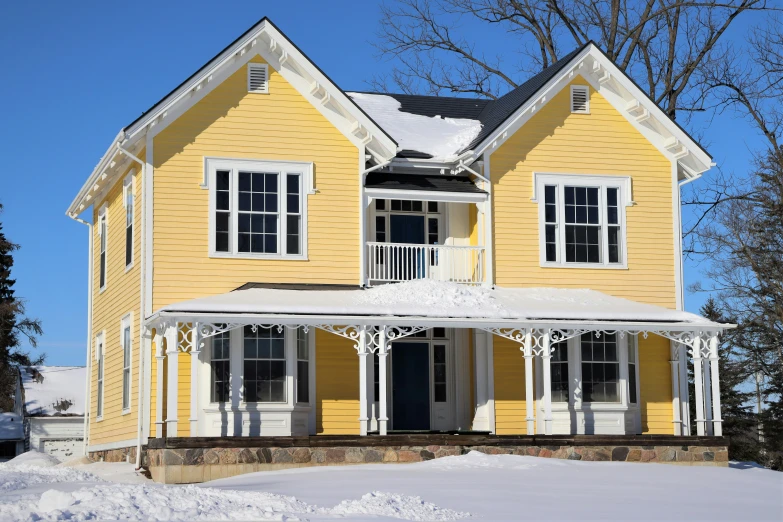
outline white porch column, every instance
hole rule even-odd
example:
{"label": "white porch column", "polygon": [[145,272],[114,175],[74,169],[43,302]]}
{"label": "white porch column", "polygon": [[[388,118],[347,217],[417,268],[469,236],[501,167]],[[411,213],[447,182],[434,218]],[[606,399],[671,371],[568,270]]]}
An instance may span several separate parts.
{"label": "white porch column", "polygon": [[523,355],[525,363],[525,390],[527,435],[534,435],[536,431],[535,428],[534,403],[535,399],[534,395],[533,370],[532,334],[529,330],[528,330],[526,334],[523,349]]}
{"label": "white porch column", "polygon": [[176,437],[178,433],[178,421],[177,417],[178,401],[178,323],[174,322],[166,328],[166,354],[168,358],[167,408],[166,427],[167,425],[166,437]]}
{"label": "white porch column", "polygon": [[678,344],[678,356],[680,361],[679,376],[681,395],[680,407],[682,423],[682,435],[687,436],[691,436],[691,425],[690,421],[691,415],[688,388],[688,375],[687,352],[687,346],[683,344]]}
{"label": "white porch column", "polygon": [[198,399],[199,395],[198,378],[200,362],[201,342],[198,323],[193,323],[192,340],[193,344],[190,351],[191,359],[191,373],[190,420],[190,436],[194,437],[198,436]]}
{"label": "white porch column", "polygon": [[720,395],[718,348],[718,335],[713,335],[710,340],[710,366],[712,390],[713,422],[713,434],[716,436],[722,436],[722,421]]}
{"label": "white porch column", "polygon": [[154,339],[156,350],[156,405],[155,438],[163,438],[163,397],[164,391],[163,387],[164,381],[164,363],[165,357],[163,349],[163,341],[164,337],[161,331],[162,327],[160,326],[156,328]]}
{"label": "white porch column", "polygon": [[492,431],[490,424],[489,370],[489,362],[487,340],[488,334],[480,330],[474,330],[474,360],[475,382],[475,396],[474,415],[472,429],[476,431]]}
{"label": "white porch column", "polygon": [[386,337],[386,328],[384,325],[380,330],[378,338],[379,374],[379,415],[378,422],[380,435],[386,435],[388,423],[387,408],[387,361],[388,349]]}
{"label": "white porch column", "polygon": [[683,435],[683,428],[681,414],[681,400],[679,359],[679,349],[676,342],[670,340],[670,360],[671,370],[672,392],[673,418],[673,431],[674,435]]}
{"label": "white porch column", "polygon": [[360,424],[360,435],[366,436],[368,432],[368,405],[367,388],[368,384],[367,379],[367,359],[368,351],[366,335],[366,327],[362,326],[359,331],[358,350],[359,361],[360,415],[358,419]]}
{"label": "white porch column", "polygon": [[548,331],[542,336],[541,343],[542,347],[543,381],[544,390],[543,397],[545,414],[544,418],[545,426],[545,435],[552,435],[552,427],[553,421],[551,403],[551,366],[550,335]]}
{"label": "white porch column", "polygon": [[693,348],[694,374],[694,389],[696,409],[696,416],[697,436],[705,436],[705,429],[704,394],[703,375],[701,351],[701,340],[698,335],[694,337]]}
{"label": "white porch column", "polygon": [[709,437],[713,435],[712,408],[712,389],[710,369],[710,359],[708,358],[702,362],[704,377],[704,414],[706,429],[706,433]]}

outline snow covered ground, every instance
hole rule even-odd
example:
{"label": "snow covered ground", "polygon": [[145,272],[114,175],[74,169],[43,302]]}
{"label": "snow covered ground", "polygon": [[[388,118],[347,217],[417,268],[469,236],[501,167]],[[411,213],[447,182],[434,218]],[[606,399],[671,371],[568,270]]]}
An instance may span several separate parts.
{"label": "snow covered ground", "polygon": [[514,456],[490,456],[477,453],[419,463],[307,468],[250,474],[216,481],[197,486],[167,486],[156,484],[135,473],[131,464],[72,462],[58,465],[55,459],[31,452],[0,466],[0,520],[314,520],[548,520],[783,520],[783,474],[736,463],[732,468],[679,467],[668,465],[568,461]]}

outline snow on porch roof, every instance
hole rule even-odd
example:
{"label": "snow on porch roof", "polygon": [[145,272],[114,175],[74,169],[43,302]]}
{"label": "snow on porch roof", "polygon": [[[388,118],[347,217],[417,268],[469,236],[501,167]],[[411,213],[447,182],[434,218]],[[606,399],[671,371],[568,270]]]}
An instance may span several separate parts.
{"label": "snow on porch roof", "polygon": [[418,318],[481,319],[537,321],[622,321],[668,323],[681,323],[713,329],[722,329],[727,327],[690,313],[615,297],[591,289],[522,288],[483,288],[430,280],[416,280],[403,283],[391,284],[365,289],[342,289],[296,290],[276,288],[249,288],[173,304],[163,308],[160,312],[167,314],[252,314],[358,316],[392,316]]}

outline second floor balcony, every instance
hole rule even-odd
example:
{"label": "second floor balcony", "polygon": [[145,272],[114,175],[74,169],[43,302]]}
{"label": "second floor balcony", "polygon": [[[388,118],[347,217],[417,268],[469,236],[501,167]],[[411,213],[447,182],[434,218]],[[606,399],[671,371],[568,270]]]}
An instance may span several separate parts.
{"label": "second floor balcony", "polygon": [[466,176],[385,173],[369,174],[365,185],[367,194],[371,199],[367,210],[368,240],[365,245],[365,281],[369,286],[418,279],[430,279],[468,284],[482,284],[486,276],[486,253],[483,245],[480,207],[487,196]]}

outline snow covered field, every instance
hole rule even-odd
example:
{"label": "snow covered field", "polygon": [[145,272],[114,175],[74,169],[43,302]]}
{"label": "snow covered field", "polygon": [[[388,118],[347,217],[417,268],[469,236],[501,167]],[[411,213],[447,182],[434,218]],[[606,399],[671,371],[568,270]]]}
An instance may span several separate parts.
{"label": "snow covered field", "polygon": [[134,473],[132,464],[98,463],[70,463],[58,465],[55,459],[31,452],[0,466],[0,520],[314,520],[564,520],[783,520],[783,474],[740,464],[730,468],[680,467],[667,465],[568,461],[514,456],[490,456],[477,453],[419,463],[308,468],[245,475],[194,486],[162,486]]}

